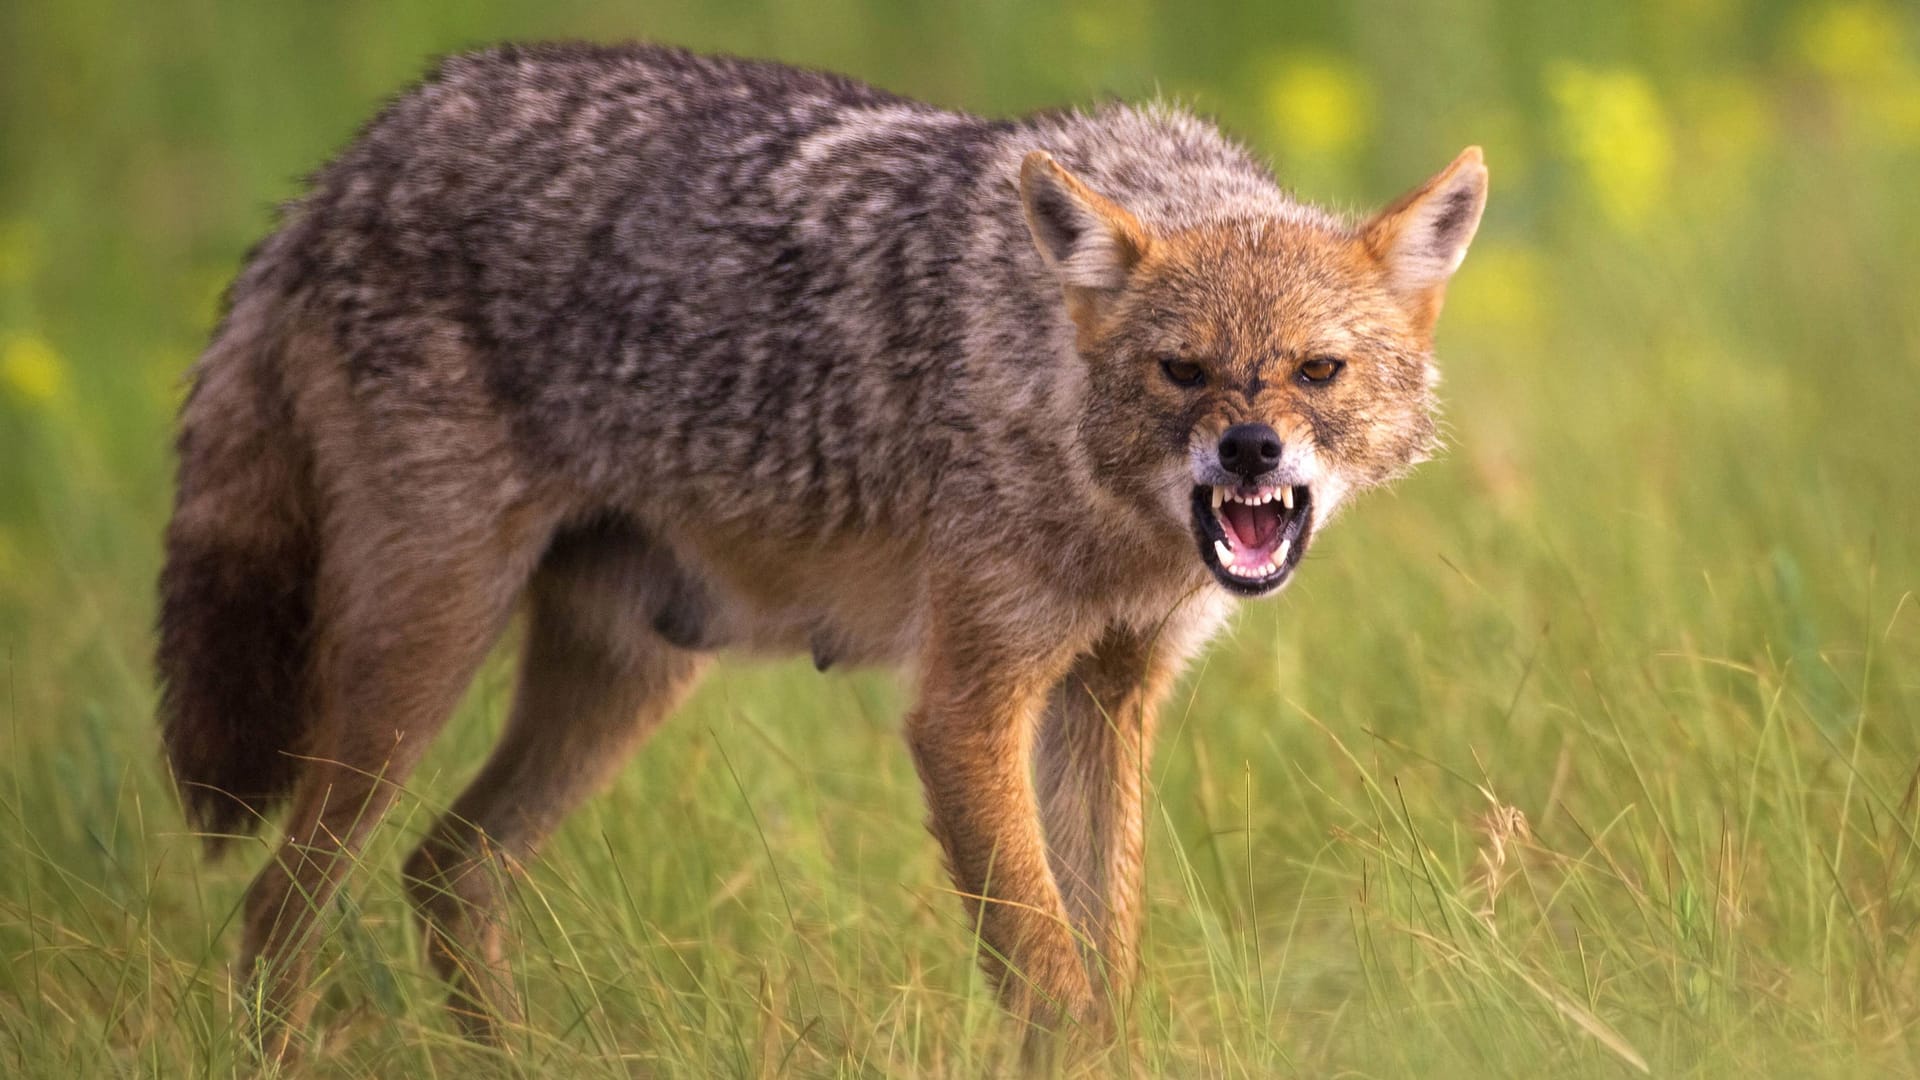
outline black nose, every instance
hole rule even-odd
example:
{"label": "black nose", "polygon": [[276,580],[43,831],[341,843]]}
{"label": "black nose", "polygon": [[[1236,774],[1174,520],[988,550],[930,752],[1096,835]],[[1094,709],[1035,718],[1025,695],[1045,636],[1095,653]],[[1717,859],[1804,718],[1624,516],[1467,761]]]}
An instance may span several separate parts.
{"label": "black nose", "polygon": [[1269,471],[1279,465],[1283,447],[1279,436],[1269,425],[1262,423],[1243,423],[1232,426],[1223,434],[1218,445],[1218,457],[1223,467],[1245,478],[1252,479]]}

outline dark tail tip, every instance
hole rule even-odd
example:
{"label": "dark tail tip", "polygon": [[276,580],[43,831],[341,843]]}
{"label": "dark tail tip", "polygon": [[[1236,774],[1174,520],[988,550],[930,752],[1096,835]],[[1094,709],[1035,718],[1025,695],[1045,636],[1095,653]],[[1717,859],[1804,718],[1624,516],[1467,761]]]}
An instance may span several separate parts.
{"label": "dark tail tip", "polygon": [[160,710],[165,747],[190,821],[206,834],[208,852],[219,853],[227,839],[251,833],[295,784],[307,732],[306,671],[313,617],[313,559],[297,542],[260,550],[174,537],[160,581],[161,603],[157,664],[162,680]]}

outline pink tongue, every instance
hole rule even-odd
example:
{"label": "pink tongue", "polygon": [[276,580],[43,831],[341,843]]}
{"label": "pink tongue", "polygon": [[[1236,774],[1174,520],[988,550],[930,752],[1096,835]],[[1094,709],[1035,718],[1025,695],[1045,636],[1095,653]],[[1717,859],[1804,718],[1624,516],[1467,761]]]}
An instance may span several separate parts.
{"label": "pink tongue", "polygon": [[1269,546],[1277,533],[1280,521],[1279,513],[1269,504],[1255,506],[1227,501],[1222,507],[1222,518],[1237,549],[1263,549]]}

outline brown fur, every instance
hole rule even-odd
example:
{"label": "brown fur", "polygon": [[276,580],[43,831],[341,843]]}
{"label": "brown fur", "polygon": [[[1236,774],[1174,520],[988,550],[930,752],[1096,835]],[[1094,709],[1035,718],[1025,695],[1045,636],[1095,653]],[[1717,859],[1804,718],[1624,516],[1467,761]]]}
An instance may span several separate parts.
{"label": "brown fur", "polygon": [[[1036,1031],[1109,1031],[1138,964],[1146,774],[1159,700],[1227,614],[1230,583],[1196,559],[1195,506],[1233,483],[1215,446],[1230,424],[1268,424],[1287,453],[1269,480],[1310,495],[1315,530],[1353,492],[1398,476],[1433,446],[1431,333],[1444,285],[1477,225],[1486,177],[1476,151],[1360,228],[1288,200],[1238,147],[1182,113],[1121,108],[1004,124],[939,112],[833,76],[647,49],[504,51],[455,60],[367,129],[248,264],[181,418],[181,480],[163,577],[159,654],[166,742],[191,815],[214,837],[246,829],[290,793],[285,838],[246,896],[243,968],[258,982],[262,1048],[278,1057],[297,1045],[311,1002],[313,940],[345,873],[517,607],[528,612],[517,693],[501,745],[404,867],[431,959],[468,1031],[485,1037],[518,1015],[500,929],[506,878],[670,713],[717,651],[810,652],[817,664],[896,663],[919,676],[906,733],[937,838],[1003,1000]],[[489,145],[480,100],[513,106],[512,146]],[[1323,355],[1346,361],[1337,381],[1304,382],[1300,365]],[[630,148],[661,138],[678,149],[664,164]],[[1192,364],[1201,384],[1170,379],[1167,359]]]}

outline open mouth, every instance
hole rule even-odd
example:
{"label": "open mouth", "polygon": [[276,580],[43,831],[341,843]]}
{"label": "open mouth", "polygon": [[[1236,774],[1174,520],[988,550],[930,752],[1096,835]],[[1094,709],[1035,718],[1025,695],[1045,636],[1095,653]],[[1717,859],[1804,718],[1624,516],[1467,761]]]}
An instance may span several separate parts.
{"label": "open mouth", "polygon": [[1306,546],[1311,526],[1311,490],[1305,486],[1244,485],[1232,486],[1196,485],[1192,498],[1194,528],[1204,562],[1226,588],[1245,595],[1261,595],[1279,587],[1298,564]]}

